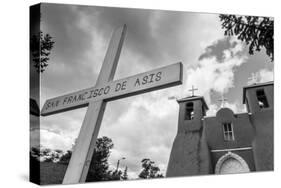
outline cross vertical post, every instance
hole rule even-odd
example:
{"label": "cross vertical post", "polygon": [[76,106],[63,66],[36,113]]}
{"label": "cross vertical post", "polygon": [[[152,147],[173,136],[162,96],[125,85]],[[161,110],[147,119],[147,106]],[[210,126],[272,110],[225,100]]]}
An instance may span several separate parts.
{"label": "cross vertical post", "polygon": [[[63,181],[63,184],[68,184],[81,182],[85,182],[93,153],[104,112],[106,105],[106,101],[100,100],[102,101],[90,102],[78,137],[76,145],[74,146],[74,150]],[[113,80],[116,69],[124,40],[126,31],[126,24],[124,26],[116,30],[113,35],[108,48],[103,64],[96,83],[96,86]]]}

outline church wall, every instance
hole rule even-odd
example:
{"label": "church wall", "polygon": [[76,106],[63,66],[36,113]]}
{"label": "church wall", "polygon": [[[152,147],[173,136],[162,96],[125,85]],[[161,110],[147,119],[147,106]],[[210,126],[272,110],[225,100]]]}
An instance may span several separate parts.
{"label": "church wall", "polygon": [[195,133],[189,132],[191,133],[185,134],[178,134],[174,141],[173,146],[170,157],[166,176],[169,177],[181,176],[192,175],[198,175],[200,170],[199,167],[199,145],[200,139],[199,134],[195,132]]}
{"label": "church wall", "polygon": [[206,137],[208,145],[211,150],[218,149],[227,149],[234,148],[247,147],[251,147],[254,134],[252,126],[249,117],[250,116],[246,113],[243,114],[239,114],[230,119],[230,117],[228,120],[233,122],[233,128],[235,141],[226,141],[224,140],[224,136],[222,122],[216,117],[208,117],[204,119],[206,126]]}
{"label": "church wall", "polygon": [[[248,149],[252,147],[252,143],[254,136],[254,130],[251,124],[250,119],[248,113],[238,114],[234,114],[230,109],[224,108],[220,109],[215,117],[206,117],[204,120],[206,131],[206,138],[209,149],[210,149],[212,162],[211,165],[213,168],[212,173],[214,173],[217,161],[221,157],[228,152],[227,149],[235,149],[235,151],[230,151],[237,154],[245,160],[249,167],[251,171],[255,171],[255,167],[253,153],[252,149]],[[233,125],[234,139],[233,141],[226,141],[224,138],[223,126],[223,122],[232,122]],[[224,150],[222,151],[212,151],[214,150]],[[242,149],[240,150],[236,150],[237,149]]]}
{"label": "church wall", "polygon": [[204,121],[202,121],[203,125],[203,130],[200,145],[200,160],[201,162],[199,163],[200,167],[200,174],[208,174],[212,173],[213,169],[213,167],[211,163],[211,155],[210,150],[207,143],[206,136],[206,131]]}
{"label": "church wall", "polygon": [[263,111],[258,113],[252,114],[251,119],[255,128],[255,132],[256,132],[255,138],[253,141],[254,156],[257,170],[262,171],[273,170],[274,160],[273,158],[274,154],[274,148],[273,141],[274,137],[273,126],[273,111],[271,110],[265,110]]}
{"label": "church wall", "polygon": [[[253,152],[257,171],[262,171],[273,170],[273,163],[274,165],[273,156],[274,156],[273,149],[274,151],[273,144],[273,136],[274,138],[273,129],[274,129],[273,124],[274,100],[273,96],[274,88],[272,83],[268,85],[263,85],[255,87],[246,88],[245,92],[246,96],[246,102],[248,102],[250,117],[251,122],[255,131],[255,136],[252,143],[253,147]],[[258,102],[257,95],[257,90],[263,89],[265,93],[267,102],[269,106],[265,108],[260,107]]]}
{"label": "church wall", "polygon": [[204,174],[208,174],[210,170],[209,169],[210,164],[209,163],[209,153],[205,138],[202,138],[203,131],[202,120],[203,115],[202,108],[202,104],[201,100],[193,100],[194,106],[194,110],[195,114],[194,119],[190,120],[185,120],[184,115],[185,117],[185,102],[180,103],[178,130],[176,137],[174,141],[170,157],[166,176],[169,177],[195,175]]}

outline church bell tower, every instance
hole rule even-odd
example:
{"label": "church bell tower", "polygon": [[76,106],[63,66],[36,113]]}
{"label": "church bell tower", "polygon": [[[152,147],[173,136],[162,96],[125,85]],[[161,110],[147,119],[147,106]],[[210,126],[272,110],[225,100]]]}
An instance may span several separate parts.
{"label": "church bell tower", "polygon": [[208,147],[205,138],[203,124],[203,119],[206,114],[208,107],[203,97],[199,96],[192,96],[177,100],[179,107],[178,127],[177,134],[174,141],[169,160],[166,176],[168,177],[185,176],[189,175],[208,174],[210,167],[209,169],[210,164]]}
{"label": "church bell tower", "polygon": [[260,83],[247,86],[243,88],[243,101],[246,105],[252,125],[255,131],[255,137],[252,144],[256,170],[261,171],[273,170],[273,155],[274,157],[273,150],[274,150],[273,143],[273,139],[274,135],[273,133],[274,117],[273,119],[274,111],[274,104],[273,97],[274,91],[273,82],[268,82],[264,83]]}

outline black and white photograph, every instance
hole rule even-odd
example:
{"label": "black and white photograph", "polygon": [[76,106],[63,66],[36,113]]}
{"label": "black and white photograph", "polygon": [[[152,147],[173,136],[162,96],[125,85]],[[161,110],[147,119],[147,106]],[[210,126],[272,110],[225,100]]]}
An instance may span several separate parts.
{"label": "black and white photograph", "polygon": [[274,18],[260,15],[248,15],[167,10],[46,3],[29,6],[29,27],[30,115],[30,144],[29,148],[30,164],[30,181],[38,185],[75,184],[89,182],[121,181],[213,175],[274,171]]}

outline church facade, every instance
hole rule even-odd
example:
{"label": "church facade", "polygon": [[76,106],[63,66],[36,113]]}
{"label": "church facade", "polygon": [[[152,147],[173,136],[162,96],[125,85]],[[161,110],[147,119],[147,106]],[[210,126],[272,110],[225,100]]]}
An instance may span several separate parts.
{"label": "church facade", "polygon": [[273,82],[262,83],[250,85],[243,88],[243,102],[247,108],[247,113],[239,113],[235,114],[230,108],[223,108],[219,109],[214,117],[207,117],[206,114],[208,107],[203,97],[199,96],[192,96],[177,100],[179,108],[178,131],[174,141],[169,160],[166,176],[169,177],[211,174],[241,173],[256,171],[268,171],[273,170],[273,158],[274,154],[273,145],[273,116],[274,112],[273,89]]}

